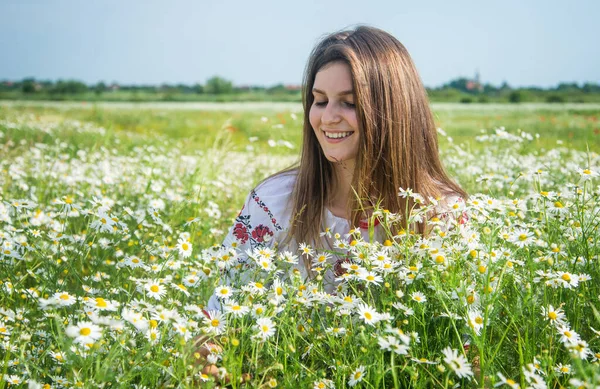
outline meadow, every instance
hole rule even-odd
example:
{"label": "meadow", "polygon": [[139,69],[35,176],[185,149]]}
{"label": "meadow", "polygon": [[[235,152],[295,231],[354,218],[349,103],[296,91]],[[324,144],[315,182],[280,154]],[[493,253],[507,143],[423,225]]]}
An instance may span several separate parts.
{"label": "meadow", "polygon": [[[67,103],[49,105],[0,103],[0,303],[0,387],[55,388],[185,388],[198,387],[369,388],[440,387],[600,388],[600,241],[600,105],[434,105],[441,155],[449,174],[471,195],[464,203],[451,204],[457,220],[467,215],[467,223],[427,220],[431,232],[424,237],[410,230],[415,220],[428,217],[433,205],[414,206],[404,228],[391,229],[383,242],[366,242],[356,234],[335,238],[337,252],[262,250],[244,254],[221,244],[251,188],[267,176],[298,162],[302,126],[301,106],[293,104],[223,105],[123,105]],[[352,260],[335,295],[324,292],[321,276],[330,265],[323,258],[339,254]],[[208,335],[220,345],[207,357],[221,378],[206,373],[194,340]],[[242,285],[228,283],[221,275],[235,266],[239,257],[247,255],[250,266]],[[297,261],[307,261],[318,277],[305,281],[292,270]],[[207,301],[215,292],[222,297],[223,311],[204,311]],[[374,213],[383,226],[390,226],[399,218],[383,209]],[[399,188],[399,194],[421,203],[419,195]]]}

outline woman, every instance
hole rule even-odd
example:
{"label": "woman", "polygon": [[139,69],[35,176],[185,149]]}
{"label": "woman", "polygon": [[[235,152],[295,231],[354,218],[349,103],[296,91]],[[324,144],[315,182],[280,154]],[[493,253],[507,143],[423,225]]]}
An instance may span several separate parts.
{"label": "woman", "polygon": [[[431,218],[442,214],[453,215],[448,206],[465,199],[467,194],[446,175],[438,155],[437,133],[425,90],[409,54],[400,42],[384,31],[370,27],[360,26],[355,29],[336,33],[325,37],[312,51],[305,71],[303,96],[304,116],[303,143],[299,165],[269,177],[252,190],[223,244],[227,247],[235,247],[239,256],[237,265],[230,267],[224,278],[235,286],[243,286],[249,281],[244,273],[248,250],[269,247],[296,252],[300,246],[309,254],[315,249],[325,252],[336,248],[336,244],[358,230],[365,240],[384,240],[386,233],[372,212],[378,207],[402,216],[397,228],[412,228],[426,234],[426,221],[409,227],[406,222],[409,210],[414,206],[409,196],[399,196],[399,188],[409,188],[426,199],[441,199]],[[343,255],[327,255],[323,282],[326,292],[333,293],[337,277],[344,273]],[[306,280],[314,277],[315,262],[308,254],[295,267]],[[195,344],[204,344],[199,350],[204,357],[221,349],[202,336]],[[212,311],[220,311],[226,299],[212,295],[207,307],[207,316]],[[210,364],[202,370],[217,377],[218,369]]]}
{"label": "woman", "polygon": [[[358,228],[365,239],[382,239],[384,234],[376,219],[371,219],[374,225],[373,235],[369,237],[369,220],[375,205],[405,217],[412,204],[407,204],[408,198],[397,195],[400,188],[409,188],[425,198],[446,199],[440,204],[448,204],[467,197],[466,193],[446,175],[438,155],[437,133],[425,90],[409,54],[402,44],[387,32],[371,27],[360,26],[355,29],[336,33],[325,37],[311,53],[305,74],[303,86],[304,125],[301,158],[298,166],[276,174],[266,179],[251,192],[223,245],[237,247],[243,267],[246,250],[266,246],[295,251],[300,243],[307,243],[318,249],[333,249],[333,236],[344,236],[354,227]],[[329,260],[334,266],[325,273],[324,281],[327,292],[333,290],[336,275],[342,270],[338,263],[344,259],[332,255]],[[312,276],[309,256],[296,267],[306,279]],[[208,305],[208,309],[219,309],[219,301],[214,295]],[[424,233],[425,222],[413,227]],[[443,207],[438,207],[438,213],[444,213]]]}

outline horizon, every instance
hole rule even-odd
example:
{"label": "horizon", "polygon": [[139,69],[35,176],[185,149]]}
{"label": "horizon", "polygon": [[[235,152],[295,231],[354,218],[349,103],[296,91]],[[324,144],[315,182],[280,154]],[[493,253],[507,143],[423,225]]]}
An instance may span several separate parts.
{"label": "horizon", "polygon": [[[56,84],[58,82],[63,81],[67,82],[70,81],[81,82],[89,87],[93,87],[99,83],[103,82],[107,88],[112,86],[123,87],[150,87],[159,88],[168,86],[171,87],[181,85],[188,87],[192,87],[198,84],[205,85],[207,80],[213,77],[220,77],[229,81],[224,77],[218,75],[214,75],[203,82],[189,83],[177,83],[163,82],[155,84],[147,84],[121,83],[117,81],[106,82],[106,80],[101,80],[95,83],[87,83],[81,80],[71,78],[59,79],[40,79],[33,77],[26,77],[18,80],[4,79],[0,79],[0,83],[18,83],[32,78],[37,83],[43,83],[48,82]],[[579,88],[586,84],[594,84],[600,86],[600,82],[582,82],[560,81],[554,85],[549,85],[544,87],[536,85],[527,85],[515,86],[507,82],[508,87],[512,89],[542,89],[546,90],[556,88],[562,84],[576,84]],[[250,84],[233,84],[233,88],[262,88],[266,89],[282,85],[285,87],[302,87],[302,84],[293,84],[279,83],[270,85]],[[474,78],[464,77],[460,76],[449,80],[442,84],[436,86],[424,85],[428,89],[439,89],[445,87],[449,83],[461,79],[474,80]],[[493,84],[482,81],[480,85],[484,86],[489,85],[498,89],[502,87],[502,84]]]}
{"label": "horizon", "polygon": [[100,81],[122,85],[203,84],[212,76],[219,76],[238,86],[300,85],[306,60],[314,44],[325,34],[358,24],[372,25],[391,33],[407,47],[426,86],[434,89],[459,78],[473,79],[478,70],[483,84],[500,85],[504,82],[514,88],[551,88],[563,83],[600,83],[600,52],[589,49],[595,46],[594,18],[600,11],[600,2],[580,1],[575,8],[556,0],[547,2],[536,0],[527,3],[511,0],[498,4],[481,4],[473,0],[464,0],[455,5],[436,0],[425,4],[379,1],[367,5],[356,0],[334,1],[322,4],[314,0],[302,5],[279,3],[267,0],[249,4],[239,1],[207,5],[189,1],[177,1],[166,7],[158,2],[132,1],[124,4],[108,1],[101,3],[81,3],[71,0],[17,2],[4,0],[0,5],[5,21],[0,27],[0,49],[5,54],[0,66],[0,80],[18,81],[31,77],[39,81],[76,80],[92,86]]}

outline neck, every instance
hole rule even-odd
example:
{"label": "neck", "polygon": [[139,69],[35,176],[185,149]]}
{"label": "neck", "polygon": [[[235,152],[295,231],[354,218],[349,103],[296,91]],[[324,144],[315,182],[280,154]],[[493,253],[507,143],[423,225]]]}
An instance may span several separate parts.
{"label": "neck", "polygon": [[354,194],[351,193],[351,188],[354,170],[354,160],[350,160],[334,164],[335,171],[334,186],[329,201],[330,210],[337,216],[344,217],[349,219],[351,213],[347,206],[350,196]]}

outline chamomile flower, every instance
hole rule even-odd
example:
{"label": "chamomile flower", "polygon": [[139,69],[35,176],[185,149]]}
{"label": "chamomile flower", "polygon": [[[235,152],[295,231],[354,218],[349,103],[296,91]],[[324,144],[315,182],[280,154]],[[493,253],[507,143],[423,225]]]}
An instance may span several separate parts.
{"label": "chamomile flower", "polygon": [[[392,351],[400,355],[407,355],[409,350],[408,345],[401,342],[397,337],[390,335],[386,335],[386,336],[378,338],[378,343],[381,349],[387,351]],[[406,338],[410,339],[409,337]]]}
{"label": "chamomile flower", "polygon": [[363,380],[365,368],[366,367],[361,365],[353,371],[350,375],[348,383],[349,386],[353,387]]}
{"label": "chamomile flower", "polygon": [[380,316],[378,312],[373,308],[364,303],[360,303],[357,307],[356,310],[360,318],[367,324],[373,326],[380,320]]}
{"label": "chamomile flower", "polygon": [[247,306],[241,305],[235,301],[231,300],[226,302],[225,301],[224,308],[225,312],[231,314],[235,317],[241,317],[248,313],[251,309]]}
{"label": "chamomile flower", "polygon": [[571,373],[572,369],[570,365],[563,365],[561,362],[554,367],[554,371],[560,375],[567,375]]}
{"label": "chamomile flower", "polygon": [[100,327],[90,322],[83,321],[85,322],[79,322],[78,324],[67,327],[66,334],[71,337],[74,338],[74,342],[84,345],[93,343],[97,340],[102,336],[102,331]]}
{"label": "chamomile flower", "polygon": [[160,281],[156,280],[152,280],[147,282],[144,286],[147,295],[157,300],[158,300],[162,299],[165,295],[167,291],[166,287]]}
{"label": "chamomile flower", "polygon": [[411,300],[415,301],[418,303],[425,303],[427,300],[426,296],[422,293],[418,291],[414,291],[416,292],[412,292],[410,296],[411,296]]}
{"label": "chamomile flower", "polygon": [[180,238],[176,247],[177,251],[178,249],[179,255],[183,258],[189,258],[192,254],[192,249],[193,247],[191,243],[186,239]]}
{"label": "chamomile flower", "polygon": [[225,330],[226,326],[226,322],[225,318],[220,311],[211,310],[206,312],[206,315],[203,320],[205,326],[203,327],[206,332],[212,334],[218,335],[222,334]]}
{"label": "chamomile flower", "polygon": [[335,385],[333,381],[326,379],[319,379],[321,380],[314,381],[313,384],[313,389],[335,389]]}
{"label": "chamomile flower", "polygon": [[457,350],[447,347],[442,350],[444,357],[443,359],[447,366],[451,368],[454,373],[460,378],[470,378],[474,375],[471,369],[471,365],[463,355],[459,355]]}
{"label": "chamomile flower", "polygon": [[264,341],[271,337],[275,334],[275,324],[270,318],[266,317],[258,318],[254,327],[258,331],[253,337],[263,341]]}
{"label": "chamomile flower", "polygon": [[561,325],[557,328],[558,334],[559,332],[561,342],[563,342],[563,344],[571,344],[579,342],[581,340],[579,334],[571,329],[566,325]]}
{"label": "chamomile flower", "polygon": [[217,286],[214,293],[218,298],[225,299],[232,297],[234,290],[234,289],[229,286],[225,285],[220,285],[222,286]]}
{"label": "chamomile flower", "polygon": [[157,344],[160,340],[161,336],[161,332],[156,328],[149,328],[145,334],[146,339],[152,344]]}
{"label": "chamomile flower", "polygon": [[509,386],[512,389],[520,389],[520,385],[515,381],[511,379],[507,378],[502,374],[501,373],[497,373],[497,375],[500,381],[493,386],[497,387],[505,385]]}
{"label": "chamomile flower", "polygon": [[577,172],[581,177],[581,181],[586,181],[599,176],[599,173],[595,171],[588,168],[584,169],[578,167]]}
{"label": "chamomile flower", "polygon": [[548,308],[542,307],[542,315],[545,319],[550,321],[552,324],[556,325],[565,324],[566,317],[564,311],[560,307],[556,309],[550,304]]}
{"label": "chamomile flower", "polygon": [[77,301],[76,297],[71,295],[67,292],[57,292],[52,296],[52,300],[58,305],[61,306],[69,306],[75,304]]}
{"label": "chamomile flower", "polygon": [[534,237],[532,232],[526,229],[516,228],[509,237],[509,241],[518,247],[521,248],[528,246],[534,243]]}
{"label": "chamomile flower", "polygon": [[334,336],[339,337],[344,336],[346,333],[346,329],[342,327],[329,327],[325,329],[325,332]]}
{"label": "chamomile flower", "polygon": [[365,284],[367,287],[371,285],[375,285],[376,286],[383,282],[383,278],[379,275],[371,271],[368,271],[364,270],[357,274],[357,278],[365,282]]}
{"label": "chamomile flower", "polygon": [[467,325],[472,328],[476,335],[480,335],[481,330],[484,324],[484,319],[480,311],[478,310],[469,310],[467,319],[466,320]]}

